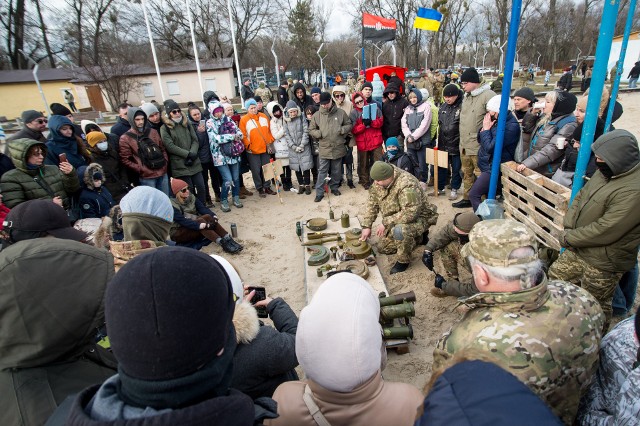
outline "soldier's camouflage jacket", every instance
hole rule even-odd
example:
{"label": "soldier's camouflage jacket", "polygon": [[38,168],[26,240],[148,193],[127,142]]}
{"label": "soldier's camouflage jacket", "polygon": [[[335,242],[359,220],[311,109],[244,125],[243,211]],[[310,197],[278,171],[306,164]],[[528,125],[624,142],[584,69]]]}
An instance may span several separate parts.
{"label": "soldier's camouflage jacket", "polygon": [[455,231],[453,223],[449,222],[446,226],[430,237],[429,241],[425,247],[425,250],[433,253],[443,249],[451,243],[455,241],[459,241],[459,235]]}
{"label": "soldier's camouflage jacket", "polygon": [[572,424],[576,414],[581,393],[586,389],[597,366],[599,345],[604,316],[597,300],[586,291],[574,285],[560,281],[547,281],[546,276],[542,283],[530,289],[515,292],[493,293],[479,293],[463,300],[464,304],[471,308],[457,324],[439,340],[434,351],[433,370],[445,367],[448,359],[463,352],[470,358],[481,356],[487,360],[495,363],[518,378],[540,396],[566,424]]}
{"label": "soldier's camouflage jacket", "polygon": [[599,368],[588,391],[582,399],[578,416],[578,422],[582,425],[636,425],[640,423],[640,366],[634,366],[638,359],[639,349],[634,323],[635,316],[621,322],[609,333],[603,338],[600,351]]}
{"label": "soldier's camouflage jacket", "polygon": [[384,188],[376,184],[371,185],[365,214],[361,223],[364,228],[370,228],[380,212],[382,216],[382,222],[387,230],[398,224],[410,224],[420,222],[426,227],[436,224],[438,215],[436,207],[428,202],[427,197],[416,177],[394,166],[394,180],[388,188]]}

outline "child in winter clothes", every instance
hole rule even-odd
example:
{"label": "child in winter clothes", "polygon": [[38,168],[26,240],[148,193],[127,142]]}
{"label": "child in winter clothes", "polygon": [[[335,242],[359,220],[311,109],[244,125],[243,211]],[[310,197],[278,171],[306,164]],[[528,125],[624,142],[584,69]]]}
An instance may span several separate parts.
{"label": "child in winter clothes", "polygon": [[295,171],[296,177],[299,185],[298,194],[311,194],[310,177],[310,172],[314,165],[313,158],[307,121],[302,115],[302,112],[294,101],[288,101],[285,108],[284,127],[286,141],[289,149],[289,168]]}
{"label": "child in winter clothes", "polygon": [[276,101],[271,101],[267,106],[267,111],[270,117],[272,117],[270,121],[270,130],[274,140],[273,144],[275,149],[275,158],[280,161],[283,168],[283,172],[280,176],[284,191],[288,191],[292,188],[291,175],[291,169],[289,166],[289,151],[285,135],[284,124],[284,116],[282,108]]}
{"label": "child in winter clothes", "polygon": [[385,87],[384,83],[381,79],[378,73],[374,73],[372,84],[373,90],[372,94],[373,100],[377,103],[381,103],[383,99],[383,94]]}
{"label": "child in winter clothes", "polygon": [[218,101],[211,101],[207,107],[212,117],[207,120],[206,125],[214,165],[217,167],[223,181],[221,189],[221,210],[224,212],[229,212],[228,194],[230,187],[233,198],[233,205],[237,208],[243,208],[239,195],[240,156],[225,155],[221,147],[225,144],[232,144],[236,140],[242,140],[242,134],[235,124],[233,120],[224,114],[224,109]]}
{"label": "child in winter clothes", "polygon": [[104,172],[102,166],[96,163],[92,163],[87,166],[83,166],[78,169],[78,174],[79,178],[84,185],[79,198],[80,214],[80,219],[95,218],[101,218],[108,215],[111,209],[115,204],[114,200],[108,189],[104,186],[105,180]]}

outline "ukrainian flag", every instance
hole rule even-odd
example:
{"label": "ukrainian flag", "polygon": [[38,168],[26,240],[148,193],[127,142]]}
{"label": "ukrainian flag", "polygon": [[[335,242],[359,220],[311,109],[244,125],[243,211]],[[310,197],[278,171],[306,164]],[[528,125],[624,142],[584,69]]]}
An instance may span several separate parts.
{"label": "ukrainian flag", "polygon": [[436,10],[432,9],[424,8],[420,7],[418,10],[417,16],[415,19],[413,27],[417,29],[429,31],[433,31],[437,32],[439,30],[442,19],[442,14]]}

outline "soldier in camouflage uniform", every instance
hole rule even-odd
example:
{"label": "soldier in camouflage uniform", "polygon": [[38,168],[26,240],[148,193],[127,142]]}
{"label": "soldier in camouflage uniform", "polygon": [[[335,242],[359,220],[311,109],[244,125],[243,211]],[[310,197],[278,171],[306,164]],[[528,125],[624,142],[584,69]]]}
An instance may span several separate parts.
{"label": "soldier in camouflage uniform", "polygon": [[445,80],[445,76],[441,74],[437,69],[435,72],[433,83],[433,99],[437,107],[443,102],[443,96],[442,98],[444,84]]}
{"label": "soldier in camouflage uniform", "polygon": [[255,96],[259,96],[263,101],[265,105],[271,101],[273,100],[273,95],[270,89],[266,87],[264,82],[261,82],[255,92]]}
{"label": "soldier in camouflage uniform", "polygon": [[354,88],[354,93],[357,92],[361,92],[364,84],[365,82],[365,77],[364,75],[360,75],[357,79],[357,81]]}
{"label": "soldier in camouflage uniform", "polygon": [[437,251],[442,251],[441,261],[444,268],[444,272],[450,280],[446,281],[442,275],[436,272],[434,288],[430,290],[431,294],[437,297],[456,296],[462,296],[467,297],[479,293],[473,282],[459,282],[458,264],[464,264],[464,260],[460,255],[461,248],[468,242],[468,235],[474,225],[480,222],[481,218],[472,212],[457,213],[452,222],[448,224],[433,236],[427,243],[422,259],[423,264],[434,273],[433,254]]}
{"label": "soldier in camouflage uniform", "polygon": [[346,84],[348,88],[348,93],[346,94],[348,98],[349,99],[350,99],[350,95],[355,92],[356,81],[353,77],[353,75],[349,75]]}
{"label": "soldier in camouflage uniform", "polygon": [[462,255],[468,258],[479,293],[461,301],[470,309],[456,325],[439,340],[434,351],[433,370],[445,368],[448,360],[458,353],[463,353],[472,358],[481,358],[493,362],[518,378],[543,400],[567,424],[572,424],[578,408],[579,400],[597,367],[599,345],[604,316],[596,299],[583,289],[563,281],[548,281],[537,256],[537,242],[534,234],[522,224],[511,220],[485,220],[475,225],[469,235],[470,241],[462,248]]}
{"label": "soldier in camouflage uniform", "polygon": [[376,234],[379,238],[377,246],[380,253],[387,254],[397,253],[397,261],[389,273],[393,274],[404,271],[408,268],[411,258],[411,254],[416,245],[423,241],[423,237],[430,226],[435,224],[438,216],[436,207],[428,202],[426,195],[421,189],[419,181],[412,175],[390,164],[380,161],[376,161],[371,169],[370,174],[375,183],[370,187],[366,211],[361,223],[363,227],[361,241],[367,240],[371,234],[371,228],[379,212],[382,216],[382,223],[378,226]]}

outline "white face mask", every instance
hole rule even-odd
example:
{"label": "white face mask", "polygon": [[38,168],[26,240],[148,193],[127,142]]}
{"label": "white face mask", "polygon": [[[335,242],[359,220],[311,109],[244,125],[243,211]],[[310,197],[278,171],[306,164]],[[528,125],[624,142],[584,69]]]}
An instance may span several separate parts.
{"label": "white face mask", "polygon": [[179,123],[182,122],[182,117],[177,117],[179,118],[172,118],[172,122],[173,120],[175,123]]}
{"label": "white face mask", "polygon": [[100,142],[95,146],[101,151],[107,151],[108,147],[108,142],[106,141],[102,141],[104,142]]}

